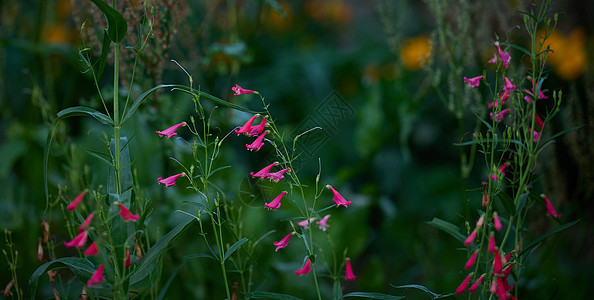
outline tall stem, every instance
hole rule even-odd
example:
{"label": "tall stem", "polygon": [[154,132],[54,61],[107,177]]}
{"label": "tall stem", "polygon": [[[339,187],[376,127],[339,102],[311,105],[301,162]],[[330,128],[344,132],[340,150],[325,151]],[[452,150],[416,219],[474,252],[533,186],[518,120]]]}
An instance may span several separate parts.
{"label": "tall stem", "polygon": [[115,156],[115,163],[116,185],[116,193],[121,195],[121,173],[120,140],[120,132],[121,126],[120,122],[119,105],[119,43],[114,43],[114,75],[113,98],[114,122]]}

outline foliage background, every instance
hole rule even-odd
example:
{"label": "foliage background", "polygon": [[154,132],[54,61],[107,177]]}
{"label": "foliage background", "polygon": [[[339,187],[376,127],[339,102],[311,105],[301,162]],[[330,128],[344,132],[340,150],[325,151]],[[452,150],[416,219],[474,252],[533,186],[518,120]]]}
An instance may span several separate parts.
{"label": "foliage background", "polygon": [[[284,19],[267,1],[193,1],[189,3],[151,1],[157,7],[159,26],[133,89],[137,94],[158,83],[184,83],[186,78],[169,59],[176,59],[186,68],[203,90],[239,104],[258,108],[256,97],[232,97],[230,87],[236,83],[261,92],[271,104],[271,111],[287,132],[294,133],[312,124],[324,127],[313,152],[303,157],[302,175],[313,180],[321,158],[324,183],[338,184],[353,206],[331,217],[331,235],[335,240],[348,246],[358,280],[346,283],[344,291],[372,291],[423,299],[421,291],[395,289],[389,285],[418,283],[440,293],[451,293],[465,275],[461,270],[466,257],[455,240],[425,223],[436,217],[461,225],[480,204],[480,183],[487,174],[479,161],[467,181],[460,178],[458,149],[452,144],[460,139],[455,117],[435,94],[436,70],[446,71],[441,53],[432,53],[430,68],[411,65],[405,51],[416,53],[426,48],[409,38],[431,38],[436,26],[431,7],[437,1],[279,1],[286,15]],[[18,279],[23,287],[34,270],[42,263],[37,260],[37,241],[41,233],[40,218],[45,208],[42,165],[42,153],[50,122],[59,110],[79,103],[101,109],[91,79],[79,71],[78,50],[81,46],[79,31],[82,20],[89,20],[88,28],[101,28],[101,20],[81,4],[63,0],[37,1],[3,1],[0,5],[0,227],[11,230],[19,255]],[[554,1],[552,11],[560,11],[558,30],[565,48],[545,83],[548,90],[564,90],[563,112],[546,134],[550,135],[575,125],[584,127],[561,138],[543,154],[537,183],[555,204],[564,221],[581,220],[574,228],[548,239],[531,257],[519,295],[533,300],[549,296],[584,300],[594,271],[593,222],[594,136],[594,95],[591,57],[567,66],[580,50],[592,54],[594,23],[588,15],[594,12],[593,4],[577,1]],[[191,157],[183,142],[160,143],[154,131],[185,120],[192,107],[188,97],[164,91],[144,106],[125,130],[135,137],[130,150],[143,196],[151,200],[156,210],[149,222],[154,238],[174,223],[174,209],[184,208],[183,200],[193,196],[182,189],[165,189],[158,185],[155,178],[178,171],[167,157]],[[462,49],[475,59],[464,64],[466,74],[477,74],[491,54],[495,32],[500,38],[511,32],[511,42],[523,44],[522,19],[516,11],[530,9],[527,1],[511,0],[493,4],[489,1],[453,1],[451,9],[461,11],[446,18],[453,24],[466,21],[472,28]],[[50,184],[67,185],[67,199],[73,198],[82,187],[101,185],[107,171],[81,148],[101,149],[103,132],[110,132],[92,120],[72,119],[67,122],[52,155]],[[242,192],[248,184],[244,175],[262,165],[270,153],[245,154],[241,139],[233,138],[223,146],[223,159],[232,167],[219,178],[230,199],[247,204],[245,232],[258,236],[271,229],[286,230],[281,223],[271,224],[265,211]],[[308,297],[311,278],[294,276],[295,258],[304,250],[295,247],[274,255],[271,236],[256,251],[256,288]],[[218,285],[218,276],[207,275],[213,266],[207,261],[191,260],[183,266],[167,297],[223,298],[209,286]],[[187,230],[165,257],[162,278],[164,282],[185,255],[206,252],[202,241],[193,230]],[[344,99],[347,112],[331,124],[321,110],[332,96]],[[217,125],[225,133],[246,119],[246,115],[217,109]],[[542,234],[558,224],[540,209],[529,229],[529,235]],[[0,263],[0,286],[4,286],[11,279],[4,259]],[[57,220],[51,225],[58,243],[67,237]],[[463,115],[470,133],[473,125],[471,111]],[[87,42],[93,46],[93,32],[86,32]],[[511,55],[521,71],[521,57]],[[42,290],[39,297],[50,297],[50,290]],[[133,9],[123,15],[136,20]],[[126,0],[126,8],[140,1]],[[447,87],[449,83],[443,79],[438,85]],[[330,281],[322,289],[331,289]]]}

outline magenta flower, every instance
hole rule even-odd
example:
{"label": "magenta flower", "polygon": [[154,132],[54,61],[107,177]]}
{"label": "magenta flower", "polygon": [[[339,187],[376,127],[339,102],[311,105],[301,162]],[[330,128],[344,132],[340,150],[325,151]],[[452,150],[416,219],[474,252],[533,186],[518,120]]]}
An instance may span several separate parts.
{"label": "magenta flower", "polygon": [[252,144],[246,144],[247,149],[251,151],[254,150],[258,151],[258,150],[265,144],[262,142],[265,136],[265,135],[269,133],[269,131],[265,131],[265,132],[256,138]]}
{"label": "magenta flower", "polygon": [[250,135],[250,133],[252,129],[252,124],[254,121],[259,115],[260,114],[257,114],[253,116],[238,130],[237,129],[233,132],[237,133],[237,135],[243,134]]}
{"label": "magenta flower", "polygon": [[480,81],[484,79],[484,76],[479,76],[471,78],[464,77],[464,81],[467,83],[470,88],[475,88],[479,86],[480,85]]}
{"label": "magenta flower", "polygon": [[86,193],[88,193],[85,191],[87,190],[83,191],[67,206],[67,210],[71,211],[75,209],[80,203],[83,199]]}
{"label": "magenta flower", "polygon": [[264,178],[268,177],[270,171],[273,167],[277,165],[276,161],[275,163],[274,161],[273,163],[265,167],[259,171],[254,174],[253,172],[250,172],[250,174],[253,178],[257,177]]}
{"label": "magenta flower", "polygon": [[77,235],[74,239],[69,242],[64,242],[64,245],[68,247],[70,247],[83,248],[87,240],[88,234],[86,230]]}
{"label": "magenta flower", "polygon": [[234,95],[249,94],[257,93],[256,91],[248,90],[243,88],[236,84],[234,88],[233,86],[232,89],[235,93]]}
{"label": "magenta flower", "polygon": [[505,174],[504,170],[508,167],[509,163],[510,162],[506,162],[498,168],[497,173],[498,174],[495,174],[491,175],[491,178],[495,180],[499,179],[499,175],[504,176]]}
{"label": "magenta flower", "polygon": [[498,107],[500,105],[504,105],[505,103],[508,99],[510,95],[508,92],[504,92],[499,95],[499,99],[487,104],[488,107],[491,108],[494,106],[494,107]]}
{"label": "magenta flower", "polygon": [[535,121],[537,125],[540,128],[538,129],[542,129],[544,125],[544,124],[541,118],[537,112],[535,115]]}
{"label": "magenta flower", "polygon": [[267,125],[266,122],[267,117],[264,117],[263,121],[257,126],[252,126],[249,131],[248,136],[254,136],[258,135],[262,133],[266,125]]}
{"label": "magenta flower", "polygon": [[131,257],[130,248],[126,248],[125,252],[125,256],[123,264],[126,269],[128,269],[131,265]]}
{"label": "magenta flower", "polygon": [[90,224],[95,214],[91,213],[78,228],[78,231],[81,232],[87,228]]}
{"label": "magenta flower", "polygon": [[464,244],[465,246],[469,246],[473,242],[476,237],[477,233],[477,231],[476,229],[472,231],[472,232],[465,241]]}
{"label": "magenta flower", "polygon": [[346,258],[345,262],[346,262],[345,280],[355,280],[356,278],[356,277],[353,272],[350,261],[350,258]]}
{"label": "magenta flower", "polygon": [[280,201],[283,196],[288,193],[285,191],[282,192],[282,193],[277,196],[274,200],[269,203],[265,203],[265,207],[275,210],[279,208],[280,208],[281,204]]}
{"label": "magenta flower", "polygon": [[120,215],[123,219],[125,221],[136,221],[139,219],[139,215],[137,214],[132,214],[124,205],[120,204],[118,204],[118,205],[120,209]]}
{"label": "magenta flower", "polygon": [[484,222],[484,214],[477,220],[476,227],[477,229],[482,227],[482,226]]}
{"label": "magenta flower", "polygon": [[532,132],[532,128],[531,130],[530,128],[529,131],[530,133],[531,131],[533,136],[533,140],[536,144],[538,142],[542,134],[541,133],[541,132],[536,131]]}
{"label": "magenta flower", "polygon": [[494,227],[497,231],[501,231],[502,227],[502,225],[497,213],[496,211],[494,214]]}
{"label": "magenta flower", "polygon": [[478,252],[479,251],[475,251],[466,263],[464,267],[466,269],[470,269],[474,264],[475,263]]}
{"label": "magenta flower", "polygon": [[[499,47],[499,43],[497,42],[496,41],[495,45],[497,49],[498,56],[496,60],[499,60],[504,66],[506,70],[509,67],[510,63],[511,57],[508,52],[504,51]],[[493,61],[493,59],[488,62],[493,63],[497,62],[495,61]]]}
{"label": "magenta flower", "polygon": [[104,275],[103,277],[104,266],[103,264],[99,266],[88,281],[88,287],[99,284],[105,280]]}
{"label": "magenta flower", "polygon": [[561,217],[561,214],[558,214],[549,200],[546,196],[542,195],[543,199],[544,198],[547,210],[547,214],[550,215],[551,215],[557,218]]}
{"label": "magenta flower", "polygon": [[313,217],[308,220],[307,219],[299,222],[297,224],[302,227],[306,230],[309,229],[309,225],[315,218],[314,219]]}
{"label": "magenta flower", "polygon": [[308,259],[303,267],[296,271],[293,272],[297,275],[304,275],[310,272],[312,269],[310,265],[311,263],[310,259]]}
{"label": "magenta flower", "polygon": [[326,229],[330,226],[327,223],[327,222],[331,215],[326,215],[319,221],[315,223],[318,224],[319,229],[323,230],[321,231],[326,231]]}
{"label": "magenta flower", "polygon": [[[530,96],[525,96],[524,99],[526,102],[531,103],[532,103],[534,97],[533,92],[533,88],[532,90],[524,89],[524,92],[528,94]],[[541,91],[543,90],[539,90],[539,94],[537,98],[537,100],[540,99],[548,99],[548,96],[544,95],[545,94]],[[534,84],[533,79],[531,78],[530,77],[530,81],[533,87]]]}
{"label": "magenta flower", "polygon": [[478,288],[480,283],[482,283],[484,276],[485,275],[483,275],[479,277],[476,281],[468,290],[469,292],[473,292]]}
{"label": "magenta flower", "polygon": [[92,256],[98,254],[98,248],[95,241],[85,250],[84,255],[87,256]]}
{"label": "magenta flower", "polygon": [[462,294],[466,289],[473,274],[474,273],[471,273],[465,278],[456,290],[455,293],[458,294]]}
{"label": "magenta flower", "polygon": [[280,241],[272,243],[276,246],[275,252],[278,252],[278,250],[283,248],[287,247],[289,240],[293,234],[294,233],[291,233],[286,236]]}
{"label": "magenta flower", "polygon": [[160,176],[158,179],[158,183],[165,184],[166,187],[168,187],[176,185],[176,179],[185,175],[183,172],[163,179]]}
{"label": "magenta flower", "polygon": [[493,114],[493,112],[490,113],[490,117],[496,122],[501,122],[506,114],[510,112],[512,110],[508,109],[505,109],[498,113]]}
{"label": "magenta flower", "polygon": [[328,188],[333,192],[334,196],[334,197],[332,200],[336,203],[337,207],[341,205],[345,206],[346,207],[352,203],[351,201],[346,201],[344,197],[337,192],[332,186],[328,185],[326,185],[326,188]]}
{"label": "magenta flower", "polygon": [[514,84],[506,77],[504,78],[505,84],[503,88],[504,92],[506,92],[510,94],[516,89],[516,85],[512,85]]}
{"label": "magenta flower", "polygon": [[499,252],[500,251],[495,250],[494,253],[493,272],[493,274],[502,274],[502,265],[503,267],[501,256]]}
{"label": "magenta flower", "polygon": [[491,253],[494,253],[496,250],[496,246],[495,241],[494,234],[492,234],[491,233],[488,247],[488,251]]}
{"label": "magenta flower", "polygon": [[178,134],[175,131],[180,127],[185,126],[188,124],[185,122],[181,122],[166,129],[162,131],[156,131],[160,137],[166,136],[168,139]]}
{"label": "magenta flower", "polygon": [[288,168],[287,168],[276,172],[267,174],[267,176],[265,176],[271,180],[271,181],[278,182],[282,179],[284,178],[284,173],[291,170]]}

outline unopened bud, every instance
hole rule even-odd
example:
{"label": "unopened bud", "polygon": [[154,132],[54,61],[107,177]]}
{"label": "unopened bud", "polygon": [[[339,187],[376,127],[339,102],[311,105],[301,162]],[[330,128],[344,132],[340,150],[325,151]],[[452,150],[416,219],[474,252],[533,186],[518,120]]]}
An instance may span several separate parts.
{"label": "unopened bud", "polygon": [[39,261],[43,261],[43,257],[44,253],[42,245],[42,241],[41,237],[37,239],[39,240],[38,244],[38,249],[37,253],[38,255],[38,259]]}

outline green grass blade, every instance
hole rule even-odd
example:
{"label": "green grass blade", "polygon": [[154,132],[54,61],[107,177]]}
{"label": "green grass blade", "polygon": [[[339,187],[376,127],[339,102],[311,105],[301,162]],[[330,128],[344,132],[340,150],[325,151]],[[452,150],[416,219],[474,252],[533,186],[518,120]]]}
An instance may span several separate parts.
{"label": "green grass blade", "polygon": [[405,297],[399,296],[395,296],[386,294],[371,292],[353,292],[345,295],[342,297],[356,297],[373,299],[392,300],[397,300],[402,299]]}
{"label": "green grass blade", "polygon": [[243,293],[245,296],[256,299],[271,299],[290,300],[301,300],[301,298],[298,298],[290,295],[278,293],[266,292],[250,292],[246,293]]}

